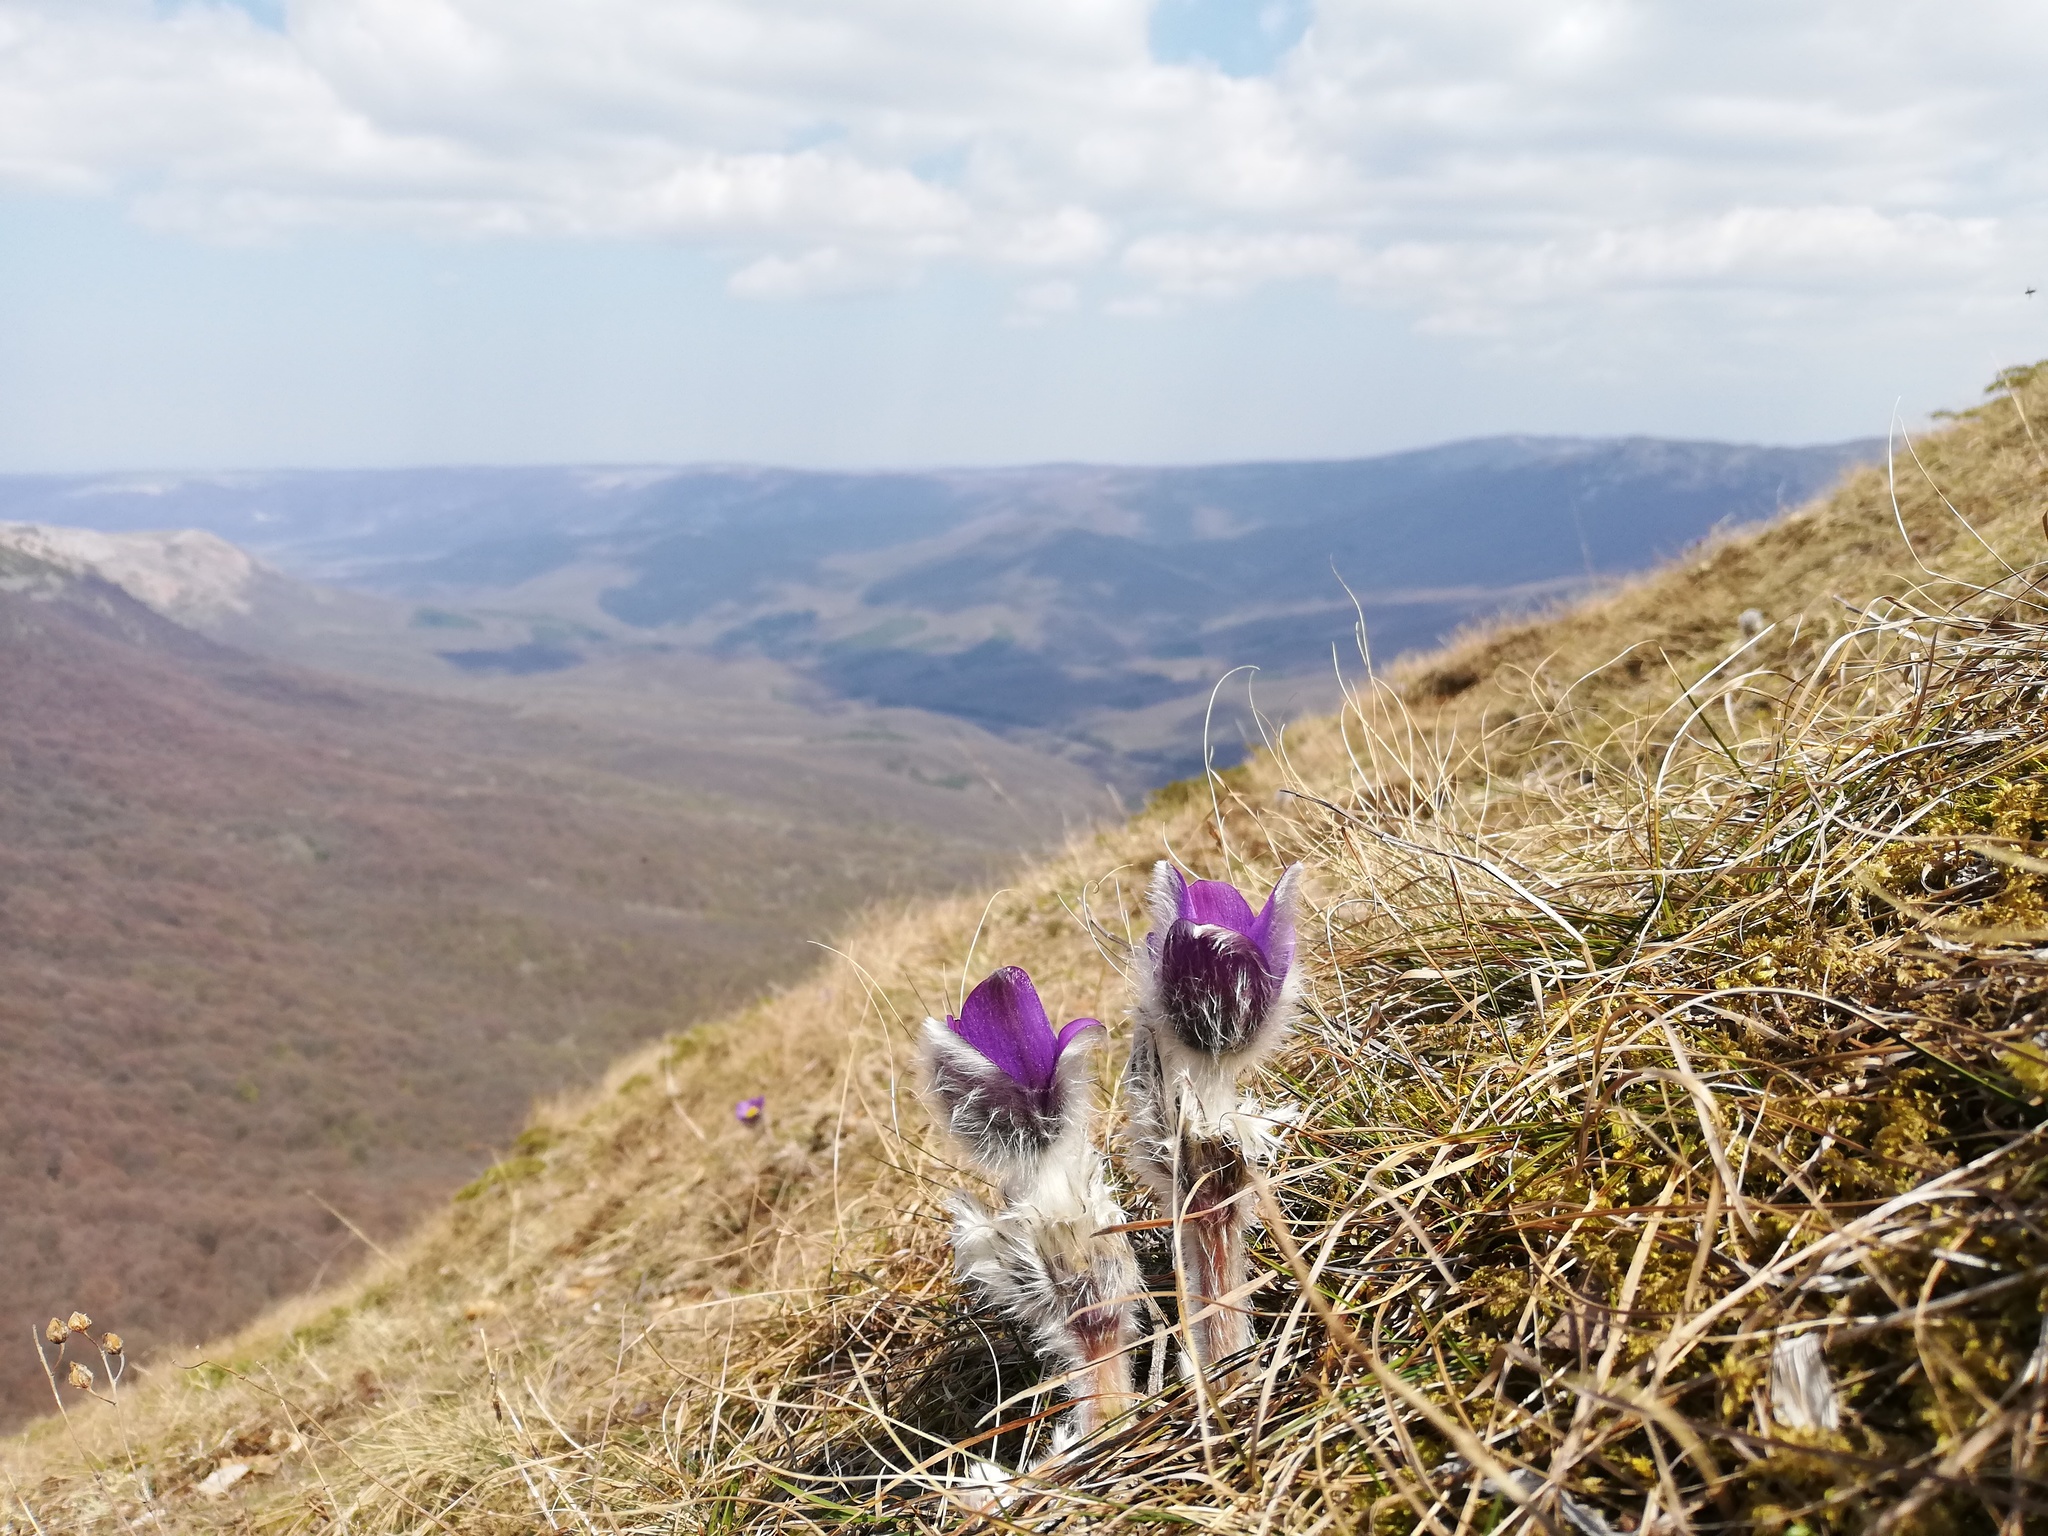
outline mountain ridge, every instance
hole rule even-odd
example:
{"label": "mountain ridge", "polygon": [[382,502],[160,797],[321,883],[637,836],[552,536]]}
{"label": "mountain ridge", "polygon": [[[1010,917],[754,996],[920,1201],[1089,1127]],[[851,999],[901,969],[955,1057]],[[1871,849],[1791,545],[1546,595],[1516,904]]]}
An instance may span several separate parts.
{"label": "mountain ridge", "polygon": [[135,480],[144,495],[107,481],[0,478],[0,516],[95,520],[108,529],[174,519],[229,537],[294,578],[339,583],[474,636],[433,650],[447,668],[534,676],[675,649],[715,664],[750,659],[789,687],[888,707],[933,708],[1070,758],[1129,793],[1145,790],[1258,737],[1255,719],[1233,696],[1221,734],[1204,738],[1214,680],[1237,667],[1259,668],[1265,712],[1285,717],[1335,703],[1330,654],[1354,649],[1359,621],[1382,659],[1432,644],[1481,617],[1569,597],[1672,554],[1713,529],[1805,500],[1878,450],[1870,441],[1791,449],[1675,440],[1499,436],[1369,458],[1167,467],[1083,465],[840,472],[745,466],[375,471]]}

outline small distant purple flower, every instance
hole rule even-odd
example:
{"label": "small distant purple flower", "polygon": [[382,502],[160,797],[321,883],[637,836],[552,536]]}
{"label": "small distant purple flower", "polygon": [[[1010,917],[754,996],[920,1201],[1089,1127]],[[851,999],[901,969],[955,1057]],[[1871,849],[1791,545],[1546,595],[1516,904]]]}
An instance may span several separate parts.
{"label": "small distant purple flower", "polygon": [[1056,1033],[1028,974],[1016,966],[995,971],[967,996],[959,1015],[926,1024],[926,1065],[932,1093],[953,1131],[989,1165],[1002,1167],[1043,1152],[1079,1122],[1080,1095],[1073,1090],[1077,1076],[1062,1055],[1080,1034],[1102,1026],[1092,1018],[1074,1019]]}
{"label": "small distant purple flower", "polygon": [[1286,870],[1256,916],[1245,897],[1229,882],[1187,879],[1163,861],[1152,892],[1156,919],[1165,930],[1148,935],[1158,1010],[1175,1035],[1190,1048],[1217,1056],[1229,1056],[1253,1047],[1276,1015],[1286,989],[1296,947],[1292,902],[1298,865]]}
{"label": "small distant purple flower", "polygon": [[757,1095],[738,1102],[734,1109],[735,1117],[740,1123],[751,1126],[761,1122],[765,1114],[765,1095]]}

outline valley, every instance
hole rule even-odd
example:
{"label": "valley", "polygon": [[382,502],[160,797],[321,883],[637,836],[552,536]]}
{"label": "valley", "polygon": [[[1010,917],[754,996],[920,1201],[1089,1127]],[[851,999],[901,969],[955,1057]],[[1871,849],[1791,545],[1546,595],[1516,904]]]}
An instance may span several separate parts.
{"label": "valley", "polygon": [[[1086,466],[840,473],[732,466],[465,469],[0,479],[0,519],[125,532],[202,529],[247,550],[270,568],[246,579],[239,609],[215,603],[189,621],[244,649],[391,681],[590,709],[638,692],[669,719],[691,719],[709,700],[862,703],[946,715],[1075,763],[1128,798],[1202,765],[1205,721],[1217,762],[1233,762],[1260,734],[1249,705],[1282,720],[1333,706],[1336,667],[1357,668],[1360,624],[1378,661],[1430,646],[1485,615],[1549,607],[1674,554],[1713,529],[1767,517],[1826,489],[1848,468],[1882,454],[1874,441],[1787,449],[1651,439],[1483,439],[1370,459],[1171,468]],[[1211,715],[1210,689],[1236,667],[1258,668],[1251,695],[1242,674]]]}
{"label": "valley", "polygon": [[[139,1351],[207,1336],[312,1282],[341,1273],[504,1152],[537,1098],[589,1080],[620,1052],[747,1000],[808,964],[814,944],[860,906],[985,878],[1054,839],[1100,789],[1077,770],[959,726],[898,710],[789,711],[728,739],[613,728],[487,700],[426,696],[259,660],[168,621],[112,584],[0,547],[0,1060],[0,1318],[14,1338],[57,1306],[122,1316]],[[48,1407],[48,1387],[27,1349],[0,1351],[0,1419]]]}

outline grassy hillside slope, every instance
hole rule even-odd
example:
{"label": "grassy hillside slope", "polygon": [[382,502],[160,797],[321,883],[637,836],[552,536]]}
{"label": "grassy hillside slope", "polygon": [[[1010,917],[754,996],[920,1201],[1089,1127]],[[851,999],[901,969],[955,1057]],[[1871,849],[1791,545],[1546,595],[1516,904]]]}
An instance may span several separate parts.
{"label": "grassy hillside slope", "polygon": [[[832,743],[726,754],[354,684],[256,661],[165,621],[115,588],[0,549],[0,1305],[8,1336],[46,1318],[50,1295],[123,1320],[123,1333],[146,1349],[237,1328],[276,1300],[353,1268],[365,1249],[344,1221],[390,1241],[505,1149],[539,1096],[595,1080],[621,1052],[733,1006],[809,963],[808,938],[884,888],[903,894],[976,882],[1044,831],[979,787],[956,790],[831,760]],[[50,1406],[40,1367],[17,1349],[0,1353],[0,1425]]]}
{"label": "grassy hillside slope", "polygon": [[[1198,872],[1264,884],[1290,858],[1309,871],[1309,1017],[1261,1091],[1301,1099],[1304,1122],[1275,1169],[1254,1368],[1220,1397],[1180,1381],[1032,1476],[995,1527],[1169,1523],[1241,1531],[1491,1529],[1509,1516],[1553,1530],[2020,1530],[2044,1494],[2048,1385],[2039,1296],[2048,1256],[2039,1146],[2048,819],[2047,661],[2033,584],[2048,496],[2048,380],[2027,375],[1917,448],[1892,497],[1879,471],[1761,532],[1711,546],[1594,606],[1477,636],[1390,682],[1361,681],[1349,706],[1212,786],[1194,785],[989,896],[874,915],[811,980],[619,1065],[604,1092],[541,1117],[519,1148],[360,1283],[298,1304],[238,1338],[148,1363],[110,1403],[64,1387],[67,1411],[7,1452],[8,1530],[519,1531],[936,1528],[967,1515],[964,1447],[1017,1467],[1046,1452],[1049,1414],[1018,1341],[963,1301],[949,1276],[939,1197],[958,1180],[910,1093],[913,1027],[995,963],[1029,966],[1055,1013],[1120,1020],[1145,868],[1169,849]],[[1841,1421],[1799,1429],[1773,1354],[1800,1334],[1819,1339]],[[765,1091],[766,1126],[735,1124],[732,1102]]]}

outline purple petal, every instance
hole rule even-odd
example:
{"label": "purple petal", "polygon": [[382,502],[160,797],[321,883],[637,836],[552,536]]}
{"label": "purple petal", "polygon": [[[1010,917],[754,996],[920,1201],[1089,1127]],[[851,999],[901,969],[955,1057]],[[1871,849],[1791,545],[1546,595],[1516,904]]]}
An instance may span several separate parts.
{"label": "purple petal", "polygon": [[1287,871],[1283,871],[1281,879],[1275,886],[1262,909],[1247,931],[1247,935],[1259,948],[1266,960],[1268,970],[1276,977],[1284,977],[1292,963],[1296,942],[1292,903],[1280,904],[1283,885],[1287,884]]}
{"label": "purple petal", "polygon": [[1087,1029],[1103,1029],[1100,1021],[1090,1018],[1077,1018],[1065,1025],[1058,1033],[1056,1040],[1055,1055],[1061,1054],[1077,1035]]}
{"label": "purple petal", "polygon": [[1021,1159],[1029,1160],[1057,1141],[1067,1128],[1067,1105],[1056,1081],[1042,1090],[1023,1085],[952,1029],[930,1025],[927,1034],[938,1038],[925,1057],[931,1094],[943,1112],[950,1130],[971,1148],[985,1166],[1000,1169]]}
{"label": "purple petal", "polygon": [[1050,1022],[1028,973],[1015,966],[997,969],[968,995],[959,1017],[946,1020],[955,1033],[1016,1083],[1040,1093],[1052,1084],[1061,1042],[1055,1038]]}
{"label": "purple petal", "polygon": [[1283,976],[1270,972],[1264,952],[1248,935],[1220,926],[1178,921],[1169,929],[1161,946],[1157,976],[1162,1007],[1168,1024],[1187,1046],[1214,1055],[1235,1053],[1252,1045],[1280,997]]}
{"label": "purple petal", "polygon": [[1179,916],[1192,923],[1226,928],[1241,934],[1251,929],[1254,919],[1249,903],[1233,885],[1220,881],[1197,880],[1186,884],[1180,898]]}

